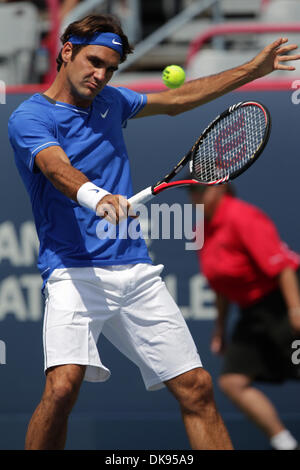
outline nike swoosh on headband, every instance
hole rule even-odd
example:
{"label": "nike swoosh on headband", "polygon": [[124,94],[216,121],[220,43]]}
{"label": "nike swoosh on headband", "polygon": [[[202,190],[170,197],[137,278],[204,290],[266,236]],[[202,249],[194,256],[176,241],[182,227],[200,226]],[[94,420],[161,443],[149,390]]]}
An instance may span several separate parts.
{"label": "nike swoosh on headband", "polygon": [[114,39],[113,38],[112,43],[118,45],[122,45],[122,43],[118,42]]}

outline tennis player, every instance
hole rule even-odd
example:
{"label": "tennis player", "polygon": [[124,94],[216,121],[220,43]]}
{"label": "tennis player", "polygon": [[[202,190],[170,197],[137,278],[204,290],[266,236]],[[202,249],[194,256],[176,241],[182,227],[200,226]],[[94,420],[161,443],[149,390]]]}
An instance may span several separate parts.
{"label": "tennis player", "polygon": [[[235,197],[232,184],[212,187],[197,186],[188,188],[194,204],[204,204],[204,213],[205,219],[204,232],[205,244],[198,252],[201,270],[216,294],[217,318],[210,348],[215,353],[224,355],[224,361],[219,381],[220,387],[233,403],[266,434],[273,449],[280,450],[299,450],[298,442],[283,423],[270,399],[253,382],[263,382],[271,384],[283,383],[288,380],[300,380],[300,366],[292,362],[292,345],[300,332],[300,255],[289,249],[282,241],[272,221],[260,209]],[[231,338],[227,341],[226,326],[230,304],[238,304],[239,316],[232,333]],[[222,259],[221,263],[215,261]]]}
{"label": "tennis player", "polygon": [[284,61],[300,59],[300,55],[285,55],[296,49],[296,45],[286,45],[287,39],[281,38],[260,52],[251,62],[214,76],[193,81],[176,90],[146,95],[137,93],[125,88],[114,88],[107,85],[120,64],[132,50],[116,19],[106,15],[92,15],[69,25],[62,37],[62,47],[57,60],[59,73],[45,94],[35,94],[19,106],[9,119],[9,134],[17,166],[29,194],[40,243],[40,249],[38,265],[44,282],[45,304],[44,327],[44,348],[46,383],[42,398],[30,421],[26,441],[26,449],[62,449],[65,445],[68,417],[76,400],[83,380],[95,382],[108,380],[110,373],[109,368],[102,364],[96,344],[101,332],[124,354],[139,367],[147,390],[155,390],[166,386],[179,402],[192,449],[231,449],[232,445],[226,429],[215,405],[210,374],[204,370],[192,337],[182,316],[160,277],[162,266],[153,266],[143,240],[120,237],[101,239],[96,235],[100,215],[116,223],[128,216],[129,204],[127,200],[132,194],[129,163],[121,129],[129,118],[163,114],[175,115],[196,107],[276,69],[294,70]]}

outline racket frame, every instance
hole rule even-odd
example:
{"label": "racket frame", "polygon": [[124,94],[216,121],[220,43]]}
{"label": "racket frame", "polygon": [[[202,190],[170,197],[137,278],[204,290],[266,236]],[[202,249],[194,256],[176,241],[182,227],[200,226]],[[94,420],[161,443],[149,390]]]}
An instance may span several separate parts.
{"label": "racket frame", "polygon": [[[250,167],[262,153],[269,139],[271,128],[271,117],[267,108],[258,101],[244,101],[233,105],[228,108],[216,117],[205,129],[188,152],[166,176],[155,184],[146,188],[133,196],[129,200],[130,204],[136,205],[145,203],[164,190],[179,187],[190,185],[203,185],[207,186],[223,184],[236,178]],[[250,105],[255,105],[261,108],[265,116],[266,122],[265,132],[260,145],[248,162],[239,169],[229,174],[229,173],[220,179],[213,181],[201,181],[197,178],[193,169],[194,154],[207,135],[217,124],[221,120],[239,108]],[[191,175],[191,179],[177,180],[170,182],[181,170],[189,161],[189,170]]]}
{"label": "racket frame", "polygon": [[[152,195],[156,195],[166,189],[173,188],[177,186],[181,186],[198,184],[207,185],[216,185],[225,183],[236,178],[250,167],[262,153],[269,139],[271,128],[271,119],[270,114],[267,108],[259,102],[255,101],[245,101],[232,105],[216,117],[205,129],[188,152],[167,175],[155,184],[151,186]],[[198,180],[193,170],[193,157],[198,148],[207,135],[217,124],[221,120],[239,108],[250,105],[256,105],[263,111],[266,121],[266,126],[264,135],[260,146],[246,164],[241,168],[230,174],[220,179],[210,182],[206,182]],[[179,180],[170,183],[170,180],[174,178],[188,162],[190,163],[189,168],[191,175],[191,179]]]}

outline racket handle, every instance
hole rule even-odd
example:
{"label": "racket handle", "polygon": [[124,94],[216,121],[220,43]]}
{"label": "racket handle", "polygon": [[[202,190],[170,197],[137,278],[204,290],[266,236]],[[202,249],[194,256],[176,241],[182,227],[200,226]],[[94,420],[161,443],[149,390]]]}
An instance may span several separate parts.
{"label": "racket handle", "polygon": [[140,204],[144,204],[150,200],[154,197],[151,186],[141,191],[127,200],[132,205],[136,206]]}

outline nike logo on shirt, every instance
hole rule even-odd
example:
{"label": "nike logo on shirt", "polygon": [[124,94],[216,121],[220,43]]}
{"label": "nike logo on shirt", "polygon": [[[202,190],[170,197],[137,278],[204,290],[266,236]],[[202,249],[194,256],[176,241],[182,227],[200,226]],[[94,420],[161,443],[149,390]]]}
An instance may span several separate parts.
{"label": "nike logo on shirt", "polygon": [[104,119],[105,119],[108,113],[109,109],[108,107],[107,109],[104,113],[100,113],[101,117]]}

